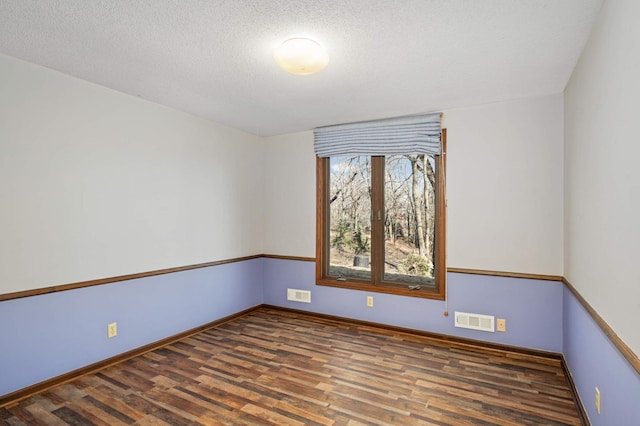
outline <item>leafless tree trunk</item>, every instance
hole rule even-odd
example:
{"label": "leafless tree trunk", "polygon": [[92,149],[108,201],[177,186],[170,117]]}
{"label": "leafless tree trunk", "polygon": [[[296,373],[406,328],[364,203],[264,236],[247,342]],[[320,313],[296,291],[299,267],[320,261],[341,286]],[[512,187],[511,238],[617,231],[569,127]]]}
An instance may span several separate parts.
{"label": "leafless tree trunk", "polygon": [[414,207],[416,226],[416,237],[419,253],[420,255],[425,256],[426,254],[424,224],[422,213],[422,209],[420,208],[419,185],[419,177],[418,156],[407,156],[411,164],[412,174],[412,179],[411,194]]}
{"label": "leafless tree trunk", "polygon": [[428,258],[433,260],[433,255],[435,247],[435,173],[427,155],[422,155],[422,171],[425,177],[423,184],[424,188],[424,202],[427,210],[426,219],[426,232],[427,254]]}

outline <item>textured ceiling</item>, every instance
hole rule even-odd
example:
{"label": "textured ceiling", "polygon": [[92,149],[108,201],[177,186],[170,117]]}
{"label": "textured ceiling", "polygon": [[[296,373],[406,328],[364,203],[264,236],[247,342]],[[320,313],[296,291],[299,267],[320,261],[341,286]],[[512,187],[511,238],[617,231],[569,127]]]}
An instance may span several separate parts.
{"label": "textured ceiling", "polygon": [[[562,92],[578,58],[603,0],[171,0],[0,0],[0,52],[5,54],[263,136],[306,130],[319,126],[440,110],[510,99]],[[312,37],[327,49],[331,57],[327,69],[310,77],[290,75],[277,67],[272,58],[272,48],[284,40],[296,36]]]}

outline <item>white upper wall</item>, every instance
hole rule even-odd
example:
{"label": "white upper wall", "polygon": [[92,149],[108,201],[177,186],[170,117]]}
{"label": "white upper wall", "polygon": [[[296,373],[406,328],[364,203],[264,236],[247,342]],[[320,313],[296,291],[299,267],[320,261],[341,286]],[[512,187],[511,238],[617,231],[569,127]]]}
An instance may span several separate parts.
{"label": "white upper wall", "polygon": [[[0,211],[0,294],[9,292],[261,253],[315,257],[315,161],[312,131],[278,136],[266,140],[37,66],[0,55],[0,192],[4,207]],[[445,111],[444,125],[448,130],[447,188],[448,200],[448,265],[452,267],[562,275],[562,94]]]}
{"label": "white upper wall", "polygon": [[266,195],[264,213],[265,222],[264,245],[265,253],[290,256],[315,257],[316,201],[316,167],[312,131],[270,137],[266,139],[265,172],[265,191]]}
{"label": "white upper wall", "polygon": [[[445,111],[444,125],[448,130],[447,192],[449,204],[448,219],[448,266],[466,268],[557,275],[562,275],[562,167],[563,107],[562,94]],[[266,146],[266,174],[265,227],[265,252],[272,254],[315,257],[315,161],[312,131],[267,138]]]}
{"label": "white upper wall", "polygon": [[640,2],[633,0],[605,1],[588,43],[565,91],[565,276],[636,354],[640,354],[640,335],[637,325],[640,321],[640,280],[638,272],[638,257],[640,253],[640,145],[638,135],[638,101],[640,97],[640,51],[637,46],[640,39]]}
{"label": "white upper wall", "polygon": [[0,55],[0,291],[4,293],[262,253],[262,224],[259,209],[263,201],[263,164],[264,144],[261,138],[40,67]]}
{"label": "white upper wall", "polygon": [[448,235],[447,264],[451,267],[540,274],[562,275],[563,149],[563,96],[559,94],[445,111],[443,125],[447,129],[448,149],[447,161]]}

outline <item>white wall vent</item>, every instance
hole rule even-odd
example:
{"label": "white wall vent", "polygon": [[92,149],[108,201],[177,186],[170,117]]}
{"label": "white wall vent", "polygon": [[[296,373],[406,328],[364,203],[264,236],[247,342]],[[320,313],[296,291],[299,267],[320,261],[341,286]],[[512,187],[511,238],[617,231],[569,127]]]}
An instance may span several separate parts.
{"label": "white wall vent", "polygon": [[307,303],[311,303],[311,292],[307,290],[287,289],[287,300]]}
{"label": "white wall vent", "polygon": [[483,331],[491,332],[495,332],[495,317],[486,315],[475,314],[459,312],[455,312],[455,327],[465,328]]}

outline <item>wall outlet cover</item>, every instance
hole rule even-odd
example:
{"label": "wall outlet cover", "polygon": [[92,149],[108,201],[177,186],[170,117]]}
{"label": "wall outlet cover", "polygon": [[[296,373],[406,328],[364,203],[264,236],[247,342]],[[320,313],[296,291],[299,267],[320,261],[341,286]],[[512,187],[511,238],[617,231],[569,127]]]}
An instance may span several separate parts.
{"label": "wall outlet cover", "polygon": [[499,332],[506,332],[506,319],[502,319],[498,318],[497,320],[496,318],[496,330]]}
{"label": "wall outlet cover", "polygon": [[115,322],[113,323],[108,324],[108,338],[112,338],[116,336],[117,336],[117,323]]}
{"label": "wall outlet cover", "polygon": [[366,303],[367,307],[373,307],[374,305],[374,300],[373,296],[367,296],[367,301]]}

